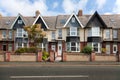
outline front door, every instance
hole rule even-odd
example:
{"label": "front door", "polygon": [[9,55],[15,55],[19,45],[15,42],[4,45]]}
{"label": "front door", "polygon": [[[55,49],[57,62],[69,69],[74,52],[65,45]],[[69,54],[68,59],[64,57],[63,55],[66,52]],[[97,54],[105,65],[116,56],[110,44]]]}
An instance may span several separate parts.
{"label": "front door", "polygon": [[6,44],[3,44],[3,51],[6,51]]}
{"label": "front door", "polygon": [[117,53],[118,49],[117,48],[117,44],[114,44],[113,47],[113,53]]}
{"label": "front door", "polygon": [[58,43],[58,55],[60,55],[61,57],[62,53],[62,42],[60,40]]}
{"label": "front door", "polygon": [[51,46],[51,50],[56,51],[56,49],[55,44],[52,44]]}
{"label": "front door", "polygon": [[110,54],[110,44],[106,44],[106,54]]}

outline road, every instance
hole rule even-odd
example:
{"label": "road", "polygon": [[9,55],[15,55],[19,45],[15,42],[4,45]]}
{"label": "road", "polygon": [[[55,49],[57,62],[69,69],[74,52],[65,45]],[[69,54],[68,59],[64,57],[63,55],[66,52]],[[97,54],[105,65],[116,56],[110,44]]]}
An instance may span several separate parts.
{"label": "road", "polygon": [[59,66],[61,65],[56,66],[52,65],[54,66],[44,66],[46,65],[42,66],[43,65],[39,66],[34,66],[30,65],[32,66],[14,66],[0,67],[0,80],[120,80],[120,66],[115,66],[111,65],[113,66],[107,65],[108,66],[102,65],[104,66],[100,65],[87,65],[81,66],[77,65],[77,66],[72,65],[66,66]]}

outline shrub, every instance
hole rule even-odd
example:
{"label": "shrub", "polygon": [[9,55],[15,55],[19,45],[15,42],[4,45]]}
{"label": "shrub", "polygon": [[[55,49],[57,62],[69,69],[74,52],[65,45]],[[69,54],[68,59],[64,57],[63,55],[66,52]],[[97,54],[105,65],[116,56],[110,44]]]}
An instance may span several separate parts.
{"label": "shrub", "polygon": [[32,47],[28,48],[20,48],[15,51],[16,54],[27,53],[37,53],[38,48]]}
{"label": "shrub", "polygon": [[92,50],[92,47],[90,46],[86,46],[82,49],[82,53],[89,54],[91,54]]}
{"label": "shrub", "polygon": [[42,59],[45,60],[49,57],[49,53],[45,51],[43,51],[42,54]]}

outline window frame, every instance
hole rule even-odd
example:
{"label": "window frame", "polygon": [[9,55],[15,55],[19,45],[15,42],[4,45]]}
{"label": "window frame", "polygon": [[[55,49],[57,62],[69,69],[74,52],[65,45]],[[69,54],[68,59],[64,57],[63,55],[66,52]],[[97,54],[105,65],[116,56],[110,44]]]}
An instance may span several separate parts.
{"label": "window frame", "polygon": [[55,31],[52,31],[52,39],[54,40],[56,36],[55,33]]}
{"label": "window frame", "polygon": [[118,39],[118,30],[117,29],[113,29],[113,39]]}
{"label": "window frame", "polygon": [[7,34],[6,30],[3,30],[2,33],[2,38],[7,38]]}
{"label": "window frame", "polygon": [[[67,42],[66,44],[67,50],[65,51],[70,52],[80,52],[80,43],[78,42]],[[71,49],[74,48],[76,50]],[[71,44],[76,44],[74,45]]]}
{"label": "window frame", "polygon": [[58,29],[58,37],[62,37],[62,29]]}
{"label": "window frame", "polygon": [[24,22],[22,20],[18,20],[17,22],[18,24],[22,24]]}

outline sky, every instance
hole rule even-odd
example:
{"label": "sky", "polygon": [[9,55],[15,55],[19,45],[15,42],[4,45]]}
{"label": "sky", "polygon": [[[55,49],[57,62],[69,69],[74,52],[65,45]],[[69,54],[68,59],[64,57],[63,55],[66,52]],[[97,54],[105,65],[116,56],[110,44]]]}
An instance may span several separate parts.
{"label": "sky", "polygon": [[120,14],[120,0],[0,0],[0,14],[2,14],[2,16],[17,16],[19,12],[20,13],[24,16],[33,16],[35,15],[35,11],[38,10],[40,11],[41,15],[46,16],[53,16],[65,14],[70,14],[74,12],[76,13],[74,14],[77,14],[79,10],[83,10],[83,14],[92,14],[96,11],[98,11],[99,14],[108,14],[106,15],[113,14]]}

